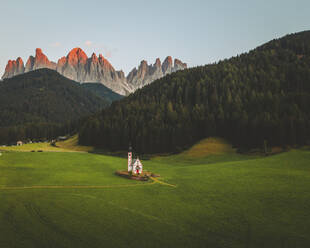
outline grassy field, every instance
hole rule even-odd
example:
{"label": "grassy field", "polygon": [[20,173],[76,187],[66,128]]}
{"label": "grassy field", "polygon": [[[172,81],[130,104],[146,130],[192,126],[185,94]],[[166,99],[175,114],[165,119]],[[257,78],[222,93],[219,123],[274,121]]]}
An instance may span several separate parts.
{"label": "grassy field", "polygon": [[268,157],[255,157],[236,154],[226,146],[223,152],[207,152],[206,156],[193,155],[190,151],[179,155],[154,158],[143,162],[145,169],[161,174],[160,180],[169,184],[161,184],[157,182],[138,182],[114,176],[115,170],[127,168],[127,161],[121,158],[87,153],[41,152],[2,152],[0,159],[0,247],[162,247],[310,247],[310,151],[295,150]]}
{"label": "grassy field", "polygon": [[65,141],[56,142],[56,146],[52,146],[49,142],[31,143],[26,144],[19,146],[12,146],[0,147],[0,151],[10,151],[27,152],[32,151],[36,152],[40,150],[40,151],[61,152],[89,152],[93,150],[93,147],[87,146],[82,146],[78,145],[78,136],[76,135]]}

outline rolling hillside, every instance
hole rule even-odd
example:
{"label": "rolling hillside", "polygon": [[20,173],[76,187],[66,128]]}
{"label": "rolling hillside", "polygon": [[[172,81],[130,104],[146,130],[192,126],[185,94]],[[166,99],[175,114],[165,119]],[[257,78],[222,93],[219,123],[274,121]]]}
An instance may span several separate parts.
{"label": "rolling hillside", "polygon": [[79,84],[62,76],[55,71],[47,69],[39,69],[41,70],[32,71],[0,82],[0,143],[4,143],[14,141],[17,139],[34,138],[46,138],[61,133],[60,129],[62,124],[74,121],[86,116],[92,114],[109,105],[109,102],[91,92],[83,87]]}
{"label": "rolling hillside", "polygon": [[310,142],[310,72],[310,30],[271,41],[247,53],[217,63],[189,69],[173,73],[158,80],[148,86],[113,104],[99,114],[90,118],[82,127],[80,133],[80,143],[86,145],[94,145],[109,150],[126,150],[130,141],[140,153],[175,152],[182,151],[203,138],[216,136],[225,138],[235,146],[243,150],[266,146],[304,145]]}
{"label": "rolling hillside", "polygon": [[181,160],[174,156],[164,157],[143,161],[144,169],[161,174],[159,181],[168,184],[161,184],[157,182],[139,182],[115,176],[114,171],[127,168],[127,160],[119,157],[76,152],[72,153],[54,152],[3,152],[0,158],[0,191],[2,203],[0,207],[1,224],[0,247],[32,248],[53,247],[148,247],[152,248],[165,247],[216,247],[245,247],[258,248],[309,247],[310,211],[310,180],[309,167],[310,151],[294,150],[289,152],[269,157],[255,157],[237,154],[233,158],[230,152],[210,155],[202,159]]}
{"label": "rolling hillside", "polygon": [[5,80],[0,83],[0,105],[6,107],[0,109],[0,117],[1,121],[0,126],[4,127],[7,126],[22,124],[29,122],[50,122],[59,123],[68,121],[73,119],[77,119],[81,117],[95,112],[101,108],[108,105],[107,102],[86,90],[77,83],[62,76],[53,70],[42,69],[34,71]]}

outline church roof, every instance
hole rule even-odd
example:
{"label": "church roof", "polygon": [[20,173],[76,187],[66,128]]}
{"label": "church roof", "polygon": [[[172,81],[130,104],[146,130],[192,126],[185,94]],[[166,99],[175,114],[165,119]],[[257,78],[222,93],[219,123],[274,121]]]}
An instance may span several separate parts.
{"label": "church roof", "polygon": [[142,164],[140,160],[138,158],[133,160],[133,164],[137,163],[136,162],[140,164]]}

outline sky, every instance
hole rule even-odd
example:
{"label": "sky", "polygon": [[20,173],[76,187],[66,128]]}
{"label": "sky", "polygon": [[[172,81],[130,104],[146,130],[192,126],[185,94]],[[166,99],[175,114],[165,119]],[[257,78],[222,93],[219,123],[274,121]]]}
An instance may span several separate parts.
{"label": "sky", "polygon": [[0,0],[0,73],[2,77],[8,59],[15,59],[20,56],[26,64],[29,55],[34,55],[37,47],[42,49],[49,59],[56,62],[61,56],[66,56],[73,47],[81,47],[89,57],[94,52],[103,54],[117,70],[122,69],[126,74],[144,59],[152,64],[158,56],[162,62],[168,55],[180,59],[190,67],[212,63],[227,58],[246,52],[270,40],[281,37],[287,34],[306,30],[310,30],[310,0],[304,0],[211,0],[154,0],[150,1],[134,0],[127,1],[113,0],[106,1],[84,0],[18,0],[12,1]]}

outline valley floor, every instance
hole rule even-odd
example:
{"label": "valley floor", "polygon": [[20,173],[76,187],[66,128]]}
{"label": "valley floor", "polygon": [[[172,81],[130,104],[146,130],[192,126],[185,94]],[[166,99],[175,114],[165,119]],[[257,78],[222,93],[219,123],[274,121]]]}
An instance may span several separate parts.
{"label": "valley floor", "polygon": [[39,247],[282,247],[310,247],[310,151],[294,150],[269,157],[255,157],[240,155],[230,152],[221,154],[213,153],[203,157],[180,155],[154,158],[143,162],[145,169],[161,174],[160,181],[167,184],[131,181],[114,175],[114,171],[126,168],[127,160],[121,158],[87,153],[43,152],[2,152],[0,159],[0,247],[16,248]]}

